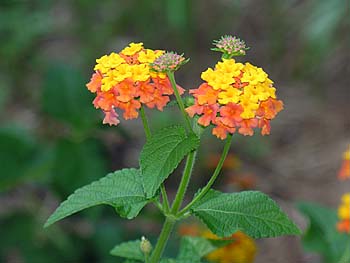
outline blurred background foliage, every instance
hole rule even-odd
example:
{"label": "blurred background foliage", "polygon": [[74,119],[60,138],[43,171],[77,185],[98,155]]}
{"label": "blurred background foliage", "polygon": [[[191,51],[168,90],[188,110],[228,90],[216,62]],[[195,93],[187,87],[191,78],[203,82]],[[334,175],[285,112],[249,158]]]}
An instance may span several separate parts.
{"label": "blurred background foliage", "polygon": [[[302,1],[261,0],[238,1],[220,0],[216,1],[184,0],[143,1],[35,0],[0,0],[0,262],[12,263],[16,262],[117,262],[107,252],[120,241],[147,235],[151,240],[155,240],[162,219],[151,206],[144,209],[142,218],[131,222],[118,218],[111,208],[92,208],[46,230],[41,227],[51,211],[75,189],[96,179],[111,171],[125,167],[137,166],[138,154],[144,139],[139,120],[124,122],[117,127],[102,126],[102,116],[91,104],[93,97],[84,86],[89,80],[96,58],[113,51],[118,51],[129,42],[144,42],[146,47],[184,52],[192,61],[177,74],[179,84],[189,90],[200,83],[200,72],[213,65],[219,56],[209,51],[211,42],[224,34],[234,34],[244,39],[251,48],[245,59],[264,68],[276,82],[280,96],[293,110],[281,115],[272,131],[273,136],[246,138],[237,136],[233,146],[236,162],[243,166],[242,172],[234,164],[221,179],[217,187],[230,190],[259,188],[286,203],[287,208],[298,196],[298,186],[306,184],[299,181],[295,170],[275,166],[286,152],[297,153],[290,146],[315,129],[329,123],[332,136],[342,138],[349,135],[349,109],[350,39],[349,2],[343,0],[321,1],[314,0]],[[207,132],[193,181],[190,191],[204,184],[213,167],[207,166],[217,158],[209,154],[223,146]],[[303,262],[308,259],[294,239],[292,247],[276,253],[276,243],[263,243],[256,262],[271,262],[267,255],[290,251],[294,255],[289,262]],[[164,126],[178,117],[175,107],[168,107],[163,113],[149,111],[153,130]],[[283,179],[292,183],[297,189],[286,194],[279,180],[273,181],[283,172],[290,176]],[[318,135],[311,132],[312,137],[322,138],[314,144],[326,152],[329,145],[319,145],[325,140],[322,133]],[[336,162],[334,166],[327,164],[323,171],[317,170],[317,174],[325,175],[336,168]],[[171,178],[167,184],[171,196],[176,186],[177,178]],[[172,243],[168,250],[168,255],[175,254],[176,247]],[[298,173],[314,171],[311,165]],[[338,151],[343,142],[340,138],[337,142]],[[311,195],[309,199],[317,199],[320,194]],[[297,116],[308,116],[312,119],[301,119]],[[305,111],[315,112],[311,117]],[[313,192],[311,179],[309,192]],[[309,196],[300,192],[301,198]],[[257,178],[265,174],[267,179]]]}

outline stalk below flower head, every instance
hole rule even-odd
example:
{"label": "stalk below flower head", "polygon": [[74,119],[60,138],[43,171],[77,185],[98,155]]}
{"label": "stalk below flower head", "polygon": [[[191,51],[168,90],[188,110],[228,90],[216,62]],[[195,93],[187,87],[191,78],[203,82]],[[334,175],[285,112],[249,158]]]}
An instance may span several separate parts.
{"label": "stalk below flower head", "polygon": [[261,134],[266,135],[270,133],[270,122],[283,108],[283,102],[276,97],[276,90],[273,86],[273,82],[263,70],[249,63],[240,63],[231,58],[227,59],[224,58],[216,64],[214,69],[209,68],[201,74],[201,78],[205,81],[196,89],[189,90],[195,99],[194,104],[186,109],[187,113],[193,118],[195,114],[199,116],[198,123],[203,126],[215,125],[211,133],[221,139],[225,139],[228,133],[232,134],[237,131],[243,135],[248,135],[252,136],[254,132],[253,128],[261,128]]}
{"label": "stalk below flower head", "polygon": [[[112,125],[116,125],[120,122],[117,115],[116,109],[122,110],[124,119],[133,119],[138,117],[138,111],[143,104],[149,108],[156,108],[162,111],[165,106],[170,100],[169,96],[174,93],[169,80],[165,73],[151,71],[150,64],[166,52],[161,50],[153,50],[144,48],[142,43],[131,43],[119,53],[112,52],[110,55],[105,55],[95,61],[97,62],[94,68],[95,72],[92,76],[91,80],[86,86],[91,92],[96,93],[96,97],[93,102],[94,106],[102,110],[106,114],[103,122]],[[181,94],[185,91],[178,86],[179,93]]]}

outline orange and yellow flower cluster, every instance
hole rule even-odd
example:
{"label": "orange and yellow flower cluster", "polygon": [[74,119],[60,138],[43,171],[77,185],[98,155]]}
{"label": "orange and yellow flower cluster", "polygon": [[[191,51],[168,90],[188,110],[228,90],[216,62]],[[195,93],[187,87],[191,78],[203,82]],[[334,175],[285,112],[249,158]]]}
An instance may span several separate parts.
{"label": "orange and yellow flower cluster", "polygon": [[350,193],[349,193],[342,195],[341,203],[338,209],[338,215],[339,221],[337,224],[337,228],[339,232],[342,232],[350,234]]}
{"label": "orange and yellow flower cluster", "polygon": [[[255,257],[257,249],[255,241],[251,238],[242,232],[238,231],[231,236],[223,239],[233,241],[226,245],[217,249],[207,255],[206,254],[206,259],[211,262],[220,263],[249,263],[254,262]],[[182,224],[179,229],[179,235],[200,236],[208,239],[217,240],[221,239],[208,230],[203,228],[196,224]]]}
{"label": "orange and yellow flower cluster", "polygon": [[246,135],[253,135],[253,128],[261,128],[261,132],[264,136],[270,133],[270,120],[274,118],[283,108],[283,101],[277,100],[275,95],[276,89],[272,86],[273,82],[263,70],[249,63],[242,64],[237,62],[233,59],[223,59],[223,61],[218,62],[214,69],[209,68],[200,75],[205,82],[200,85],[198,89],[190,90],[195,99],[195,103],[186,109],[187,113],[192,117],[195,115],[199,115],[198,123],[203,126],[207,126],[211,124],[215,126],[211,132],[220,139],[225,139],[228,133],[233,133],[237,131],[241,134]]}
{"label": "orange and yellow flower cluster", "polygon": [[341,180],[350,179],[350,145],[349,145],[347,150],[343,153],[343,159],[341,167],[338,173],[338,178]]}
{"label": "orange and yellow flower cluster", "polygon": [[[238,231],[226,240],[232,240],[233,242],[210,253],[206,257],[210,262],[223,263],[249,263],[254,262],[256,251],[256,245],[254,240],[242,232]],[[218,237],[209,231],[205,231],[202,236],[209,239],[219,239]]]}
{"label": "orange and yellow flower cluster", "polygon": [[[156,108],[161,111],[169,101],[169,95],[173,95],[173,90],[170,82],[166,74],[152,71],[150,65],[165,52],[158,50],[145,49],[142,43],[131,43],[120,52],[102,56],[102,57],[96,60],[97,63],[94,68],[95,72],[92,76],[91,80],[86,86],[91,92],[96,93],[96,97],[93,102],[94,106],[101,109],[106,114],[103,122],[112,125],[117,125],[119,122],[118,115],[115,109],[122,109],[124,119],[133,119],[138,117],[138,111],[141,107],[141,105],[145,105],[150,108]],[[182,88],[178,87],[180,93],[184,93]]]}

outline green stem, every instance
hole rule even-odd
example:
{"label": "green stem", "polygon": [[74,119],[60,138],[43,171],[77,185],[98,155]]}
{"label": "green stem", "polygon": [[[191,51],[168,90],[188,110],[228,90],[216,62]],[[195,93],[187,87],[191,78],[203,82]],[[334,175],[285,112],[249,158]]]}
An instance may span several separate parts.
{"label": "green stem", "polygon": [[180,95],[178,91],[175,79],[174,72],[169,71],[168,70],[167,75],[171,83],[178,105],[184,117],[186,125],[189,131],[192,131],[192,128],[190,120],[188,114],[186,113],[184,105]]}
{"label": "green stem", "polygon": [[164,250],[166,244],[168,240],[173,228],[175,223],[175,220],[167,217],[164,223],[163,227],[156,245],[149,262],[152,263],[159,263],[161,256]]}
{"label": "green stem", "polygon": [[165,183],[161,184],[161,191],[163,202],[163,211],[166,213],[168,213],[170,209],[169,206],[169,202],[167,196],[166,190],[164,184]]}
{"label": "green stem", "polygon": [[232,134],[229,134],[226,140],[226,141],[221,157],[217,166],[212,176],[205,187],[200,192],[191,202],[180,211],[177,216],[182,216],[198,201],[209,191],[211,187],[214,183],[220,172],[222,167],[230,148],[232,139]]}
{"label": "green stem", "polygon": [[194,151],[189,154],[187,158],[185,167],[181,181],[174,201],[171,210],[171,214],[167,218],[163,226],[162,230],[151,258],[150,263],[157,263],[160,259],[172,230],[174,226],[176,218],[174,216],[178,211],[181,205],[187,188],[189,183],[193,168],[196,152]]}
{"label": "green stem", "polygon": [[192,151],[187,157],[185,168],[181,180],[176,196],[172,205],[171,212],[172,214],[176,215],[181,205],[191,177],[193,167],[196,153],[196,151]]}
{"label": "green stem", "polygon": [[141,115],[141,117],[145,133],[146,137],[146,140],[149,140],[151,137],[151,131],[148,124],[148,120],[144,110],[144,107],[141,105],[140,111]]}

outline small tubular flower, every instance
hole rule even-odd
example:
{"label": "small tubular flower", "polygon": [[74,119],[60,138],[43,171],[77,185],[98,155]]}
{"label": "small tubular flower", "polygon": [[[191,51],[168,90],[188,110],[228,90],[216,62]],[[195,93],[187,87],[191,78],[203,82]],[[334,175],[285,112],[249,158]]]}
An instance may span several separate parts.
{"label": "small tubular flower", "polygon": [[[92,76],[90,82],[86,85],[89,91],[96,94],[93,105],[104,112],[105,116],[103,120],[103,124],[116,125],[120,122],[116,110],[122,110],[124,119],[133,119],[138,117],[141,106],[144,105],[150,108],[156,108],[162,111],[163,109],[170,100],[169,96],[173,94],[173,90],[170,82],[166,74],[151,70],[151,63],[154,63],[166,51],[146,49],[143,47],[143,43],[131,43],[118,53],[113,52],[96,60],[95,71]],[[182,94],[185,90],[178,86],[179,93]],[[180,58],[180,63],[184,63]]]}
{"label": "small tubular flower", "polygon": [[341,167],[338,173],[338,178],[341,180],[350,179],[350,145],[349,145],[347,150],[343,153],[343,158]]}
{"label": "small tubular flower", "polygon": [[338,216],[339,220],[337,224],[337,229],[339,232],[350,233],[350,193],[346,193],[348,194],[344,194],[341,199],[341,203],[339,207],[338,208]]}
{"label": "small tubular flower", "polygon": [[[269,79],[267,74],[261,69],[249,63],[237,63],[233,58],[225,59],[217,63],[214,69],[210,68],[205,71],[201,74],[201,78],[205,81],[196,89],[189,90],[194,98],[194,104],[186,109],[187,113],[192,117],[196,115],[200,116],[197,122],[203,126],[215,125],[211,133],[221,139],[225,139],[228,133],[232,133],[237,132],[245,136],[254,134],[254,128],[260,128],[262,136],[270,134],[270,122],[283,108],[283,102],[276,99],[276,89],[272,86],[273,82]],[[217,112],[215,117],[211,111],[210,118],[204,109],[212,105],[216,105]]]}

